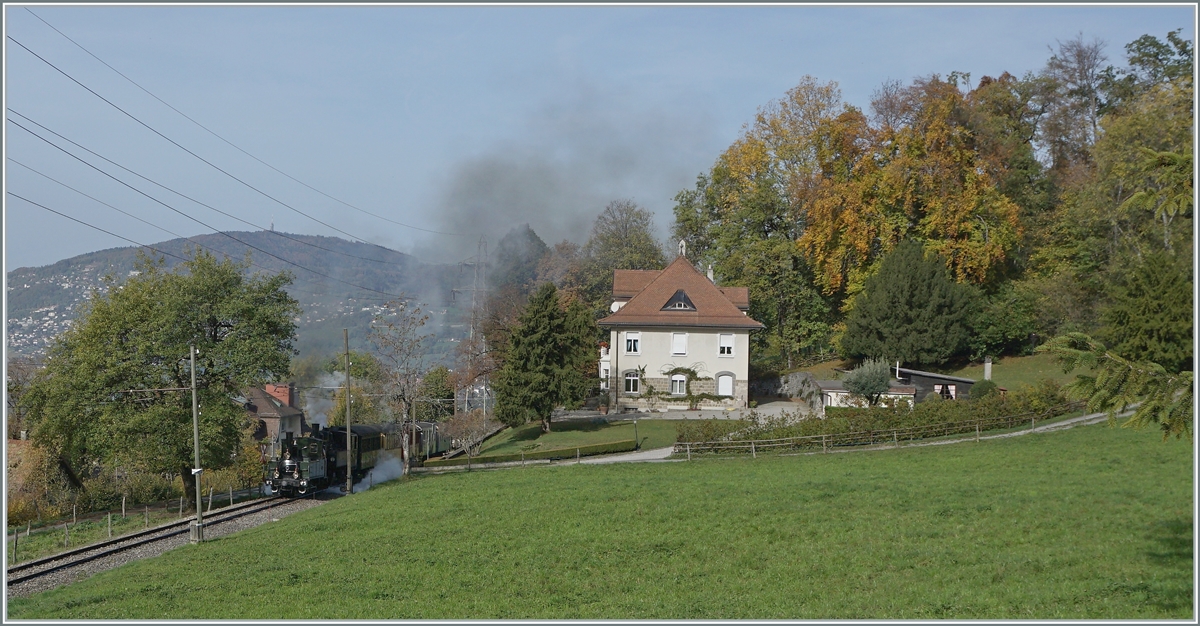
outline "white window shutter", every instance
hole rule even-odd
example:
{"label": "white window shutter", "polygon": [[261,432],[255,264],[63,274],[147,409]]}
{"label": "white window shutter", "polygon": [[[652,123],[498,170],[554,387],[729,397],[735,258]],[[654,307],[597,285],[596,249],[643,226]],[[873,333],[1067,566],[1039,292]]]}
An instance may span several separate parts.
{"label": "white window shutter", "polygon": [[682,355],[687,353],[687,333],[673,333],[672,338],[672,354]]}

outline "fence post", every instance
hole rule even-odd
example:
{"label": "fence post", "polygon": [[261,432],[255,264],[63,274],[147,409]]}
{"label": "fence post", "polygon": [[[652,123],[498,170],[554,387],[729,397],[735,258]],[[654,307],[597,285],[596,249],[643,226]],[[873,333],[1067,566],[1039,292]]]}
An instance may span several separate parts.
{"label": "fence post", "polygon": [[756,454],[755,443],[752,439],[751,444],[752,457],[756,459]]}
{"label": "fence post", "polygon": [[979,442],[980,440],[980,436],[981,424],[979,420],[977,420],[976,423],[976,441]]}
{"label": "fence post", "polygon": [[69,548],[69,525],[64,523],[64,546]]}
{"label": "fence post", "polygon": [[230,485],[228,494],[229,496],[229,506],[233,506],[234,501],[233,498],[233,491],[231,486]]}
{"label": "fence post", "polygon": [[107,516],[108,536],[111,540],[112,536],[112,514],[110,511]]}
{"label": "fence post", "polygon": [[521,463],[522,467],[525,467],[525,453],[523,450],[521,453]]}
{"label": "fence post", "polygon": [[179,518],[182,519],[183,515],[183,505],[184,497],[182,496],[180,497],[179,506]]}
{"label": "fence post", "polygon": [[827,442],[827,435],[823,434],[822,439],[823,453],[827,453],[828,449]]}
{"label": "fence post", "polygon": [[27,521],[27,529],[26,533],[27,539],[30,535],[31,525],[31,522]]}
{"label": "fence post", "polygon": [[691,461],[691,457],[690,442],[686,444],[687,453],[687,457],[688,461]]}
{"label": "fence post", "polygon": [[122,518],[123,520],[126,516],[126,496],[123,495],[122,500]]}
{"label": "fence post", "polygon": [[577,465],[580,461],[580,450],[577,446]]}
{"label": "fence post", "polygon": [[899,447],[898,440],[898,431],[894,429],[893,434],[894,441],[894,445],[897,449]]}
{"label": "fence post", "polygon": [[1036,413],[1035,415],[1031,417],[1031,433],[1036,426]]}
{"label": "fence post", "polygon": [[148,504],[145,508],[144,517],[144,525],[148,530]]}
{"label": "fence post", "polygon": [[77,505],[73,504],[73,518],[72,525],[77,525]]}
{"label": "fence post", "polygon": [[12,561],[15,564],[17,561],[17,554],[19,538],[19,528],[14,530],[13,550]]}
{"label": "fence post", "polygon": [[208,504],[205,512],[211,512],[213,499],[213,488],[211,485],[208,497]]}

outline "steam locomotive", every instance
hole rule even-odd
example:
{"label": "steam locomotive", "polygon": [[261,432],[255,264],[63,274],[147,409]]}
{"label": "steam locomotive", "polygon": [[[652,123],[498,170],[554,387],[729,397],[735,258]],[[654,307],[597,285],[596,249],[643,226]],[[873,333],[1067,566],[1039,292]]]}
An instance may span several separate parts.
{"label": "steam locomotive", "polygon": [[307,436],[296,437],[290,432],[281,432],[279,438],[271,444],[269,457],[265,464],[264,481],[268,487],[284,496],[304,495],[334,485],[344,486],[348,472],[354,484],[359,482],[387,456],[402,458],[406,432],[412,436],[411,460],[417,461],[442,454],[449,450],[451,441],[435,422],[396,424],[352,425],[350,429],[351,452],[348,464],[346,427],[323,428],[314,423],[312,432]]}

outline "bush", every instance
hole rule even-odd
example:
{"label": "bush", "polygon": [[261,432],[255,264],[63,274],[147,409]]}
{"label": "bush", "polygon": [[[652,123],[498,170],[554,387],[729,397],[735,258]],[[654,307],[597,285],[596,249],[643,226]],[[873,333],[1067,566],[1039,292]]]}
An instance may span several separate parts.
{"label": "bush", "polygon": [[969,395],[971,399],[975,399],[984,398],[999,392],[999,388],[992,380],[981,380],[973,385],[970,389]]}
{"label": "bush", "polygon": [[682,442],[716,441],[745,428],[752,423],[745,420],[685,420],[677,424],[677,441]]}

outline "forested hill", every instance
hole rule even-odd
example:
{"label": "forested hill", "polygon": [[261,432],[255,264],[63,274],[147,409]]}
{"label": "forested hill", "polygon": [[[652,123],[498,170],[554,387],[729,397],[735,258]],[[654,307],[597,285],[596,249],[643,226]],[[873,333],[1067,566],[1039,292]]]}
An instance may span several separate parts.
{"label": "forested hill", "polygon": [[[351,242],[333,237],[287,234],[285,238],[269,231],[227,233],[240,241],[270,253],[266,255],[219,233],[152,244],[154,248],[182,258],[196,245],[241,261],[249,251],[253,271],[291,271],[295,280],[288,290],[300,303],[303,311],[298,326],[298,347],[303,355],[341,350],[343,327],[350,329],[352,343],[362,343],[372,314],[395,293],[417,297],[431,314],[428,330],[437,334],[429,357],[439,361],[450,357],[456,340],[467,334],[463,320],[470,317],[470,298],[455,298],[453,289],[469,289],[472,275],[454,266],[421,263],[412,256],[368,244]],[[123,282],[134,270],[138,251],[146,248],[124,247],[84,254],[46,266],[17,268],[8,273],[7,342],[10,352],[28,354],[44,351],[50,340],[66,328],[93,287],[102,287],[105,275]],[[181,260],[166,255],[166,265],[173,268]]]}

